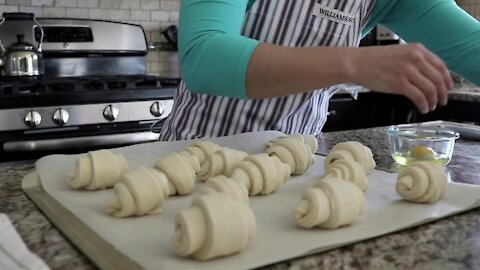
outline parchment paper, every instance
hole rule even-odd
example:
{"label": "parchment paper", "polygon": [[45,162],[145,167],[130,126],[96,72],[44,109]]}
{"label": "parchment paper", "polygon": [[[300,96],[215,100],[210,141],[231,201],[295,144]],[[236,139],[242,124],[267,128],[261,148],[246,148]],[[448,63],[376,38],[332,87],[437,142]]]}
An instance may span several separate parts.
{"label": "parchment paper", "polygon": [[[394,186],[397,175],[376,170],[369,174],[369,186],[365,194],[367,201],[366,211],[353,225],[335,230],[305,230],[296,226],[292,217],[292,213],[299,201],[304,190],[311,186],[324,172],[324,157],[318,156],[315,165],[304,175],[291,178],[278,193],[262,197],[251,197],[251,206],[257,218],[257,233],[242,253],[232,256],[204,262],[176,256],[170,246],[174,230],[174,217],[177,212],[188,207],[196,193],[183,197],[169,197],[162,207],[163,212],[158,215],[121,219],[108,216],[104,209],[104,202],[112,195],[112,190],[94,191],[75,191],[66,182],[67,174],[73,169],[77,155],[53,155],[41,159],[35,164],[45,191],[121,252],[147,269],[249,269],[352,243],[382,235],[451,215],[479,206],[480,187],[455,183],[449,183],[444,197],[438,203],[431,205],[410,203],[401,200],[395,191]],[[132,167],[143,165],[150,167],[155,161],[169,153],[182,150],[193,141],[181,141],[179,142],[156,142],[114,149],[116,151],[124,154]],[[221,145],[243,150],[251,154],[263,152],[264,143],[283,134],[278,132],[268,131],[210,139]]]}

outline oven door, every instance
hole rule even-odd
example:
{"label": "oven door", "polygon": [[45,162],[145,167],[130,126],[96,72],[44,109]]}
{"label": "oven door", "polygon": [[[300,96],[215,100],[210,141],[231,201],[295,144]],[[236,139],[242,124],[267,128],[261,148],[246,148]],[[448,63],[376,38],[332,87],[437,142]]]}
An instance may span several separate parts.
{"label": "oven door", "polygon": [[[129,122],[116,124],[84,126],[80,127],[71,127],[59,129],[35,130],[12,132],[6,132],[0,133],[0,141],[1,145],[0,158],[0,162],[37,159],[44,156],[54,154],[77,154],[99,149],[110,148],[155,141],[160,137],[158,133],[163,125],[164,119],[159,122],[151,121]],[[154,124],[156,130],[151,130]]]}

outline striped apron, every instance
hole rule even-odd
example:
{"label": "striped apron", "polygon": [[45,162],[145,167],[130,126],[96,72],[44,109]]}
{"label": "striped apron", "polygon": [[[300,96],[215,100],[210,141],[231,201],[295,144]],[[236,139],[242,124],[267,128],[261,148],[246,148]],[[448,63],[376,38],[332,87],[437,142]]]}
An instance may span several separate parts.
{"label": "striped apron", "polygon": [[[329,100],[338,88],[338,85],[305,93],[276,98],[257,100],[247,100],[193,93],[188,90],[188,86],[182,81],[177,89],[174,100],[174,106],[172,112],[166,120],[159,140],[180,140],[204,137],[216,137],[252,131],[271,130],[277,130],[286,133],[297,133],[318,135],[326,121]],[[257,0],[246,14],[242,35],[267,43],[293,47],[338,46],[358,46],[362,29],[368,20],[374,5],[375,0]]]}

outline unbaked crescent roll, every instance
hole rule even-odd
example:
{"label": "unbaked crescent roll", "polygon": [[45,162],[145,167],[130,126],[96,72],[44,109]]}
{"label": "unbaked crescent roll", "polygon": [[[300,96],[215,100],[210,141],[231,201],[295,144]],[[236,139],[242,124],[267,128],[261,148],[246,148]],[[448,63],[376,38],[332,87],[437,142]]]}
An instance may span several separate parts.
{"label": "unbaked crescent roll", "polygon": [[77,189],[98,190],[113,187],[115,183],[119,181],[120,175],[128,170],[128,163],[122,154],[114,153],[109,150],[96,150],[98,151],[93,151],[80,155],[77,160],[74,171],[70,173],[67,181],[73,188]]}
{"label": "unbaked crescent roll", "polygon": [[315,156],[311,153],[311,149],[308,145],[304,143],[303,137],[299,136],[290,136],[289,138],[285,137],[274,140],[269,144],[267,146],[265,151],[268,155],[272,156],[276,156],[284,163],[289,164],[290,168],[292,174],[297,175],[303,174],[305,172],[312,166],[315,160]]}
{"label": "unbaked crescent roll", "polygon": [[121,180],[114,185],[114,193],[112,197],[110,197],[106,204],[107,213],[113,216],[118,217],[140,216],[160,213],[160,206],[169,195],[168,181],[165,175],[159,171],[154,169],[146,169],[144,166],[139,168],[125,173],[121,176]]}
{"label": "unbaked crescent roll", "polygon": [[200,165],[204,163],[208,156],[209,156],[217,151],[221,149],[221,147],[211,141],[197,141],[192,144],[192,145],[189,146],[184,150],[180,152],[188,154],[193,155],[197,158]]}
{"label": "unbaked crescent roll", "polygon": [[196,173],[199,169],[200,165],[196,157],[192,155],[181,154],[177,153],[173,153],[160,160],[155,163],[154,167],[162,172],[166,175],[169,182],[170,194],[173,195],[185,195],[189,194],[193,191],[196,178]]}
{"label": "unbaked crescent roll", "polygon": [[201,260],[207,260],[218,257],[231,255],[242,251],[247,245],[249,240],[255,235],[256,229],[256,224],[255,217],[251,209],[245,204],[233,199],[222,193],[211,193],[193,199],[191,206],[177,214],[175,218],[175,231],[172,244],[175,252],[182,256],[189,256]]}
{"label": "unbaked crescent roll", "polygon": [[209,178],[219,175],[229,175],[233,166],[234,165],[244,159],[248,154],[242,151],[237,150],[228,148],[223,148],[213,153],[215,154],[210,155],[202,165],[198,173],[199,177],[202,181],[206,181]]}
{"label": "unbaked crescent roll", "polygon": [[399,172],[396,184],[396,191],[402,198],[408,201],[420,203],[433,203],[439,200],[444,194],[447,183],[447,176],[442,166],[427,161],[413,163]]}
{"label": "unbaked crescent roll", "polygon": [[287,135],[279,137],[278,138],[271,141],[267,142],[266,147],[267,148],[273,145],[275,140],[280,139],[285,139],[296,138],[301,140],[309,147],[312,154],[315,154],[318,149],[318,142],[315,136],[311,135],[293,134],[289,134],[291,135]]}
{"label": "unbaked crescent roll", "polygon": [[294,212],[294,218],[299,227],[308,228],[318,227],[326,229],[334,229],[343,226],[349,225],[355,222],[356,220],[364,210],[365,204],[365,198],[363,192],[353,183],[340,179],[331,177],[321,179],[313,188],[309,188],[303,195],[301,200]]}
{"label": "unbaked crescent roll", "polygon": [[329,167],[333,162],[339,159],[347,159],[354,160],[361,164],[365,171],[367,173],[375,168],[376,164],[373,158],[373,154],[371,150],[366,146],[358,142],[354,141],[345,142],[339,143],[334,146],[326,157],[325,162],[325,168]]}
{"label": "unbaked crescent roll", "polygon": [[265,195],[275,192],[287,181],[290,175],[290,166],[281,162],[279,158],[276,156],[271,157],[264,153],[248,156],[242,161],[236,164],[232,170],[230,177],[247,188],[250,196]]}
{"label": "unbaked crescent roll", "polygon": [[334,162],[328,167],[326,169],[326,173],[325,177],[334,177],[342,179],[348,181],[352,182],[358,186],[362,191],[366,191],[368,184],[368,179],[362,166],[357,162],[353,160],[345,159],[339,159]]}
{"label": "unbaked crescent roll", "polygon": [[245,203],[248,204],[249,202],[248,192],[246,188],[232,179],[227,177],[223,175],[220,175],[215,177],[209,178],[205,183],[200,190],[200,194],[207,194],[211,193],[220,192],[225,194],[232,198]]}

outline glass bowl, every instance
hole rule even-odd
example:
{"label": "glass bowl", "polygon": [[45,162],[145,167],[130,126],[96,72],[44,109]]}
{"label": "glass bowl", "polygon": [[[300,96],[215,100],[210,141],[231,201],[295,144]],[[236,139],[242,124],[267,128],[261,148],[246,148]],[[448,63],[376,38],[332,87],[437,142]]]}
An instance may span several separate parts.
{"label": "glass bowl", "polygon": [[390,141],[390,150],[392,158],[399,164],[406,166],[416,161],[431,161],[440,165],[443,166],[449,163],[452,157],[455,140],[459,138],[459,133],[445,128],[435,127],[423,127],[423,126],[407,124],[408,125],[402,125],[392,126],[387,129]]}

